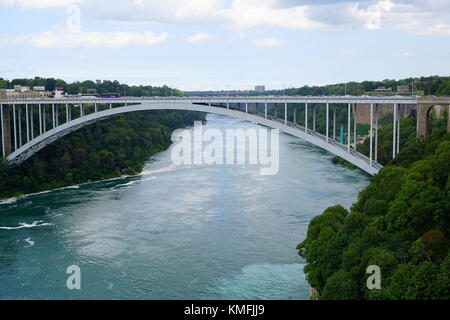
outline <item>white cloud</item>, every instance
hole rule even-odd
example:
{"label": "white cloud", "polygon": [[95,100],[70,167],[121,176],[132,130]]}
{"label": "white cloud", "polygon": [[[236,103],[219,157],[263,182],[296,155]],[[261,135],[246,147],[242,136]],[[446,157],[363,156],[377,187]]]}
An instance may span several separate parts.
{"label": "white cloud", "polygon": [[215,37],[207,33],[198,33],[189,36],[185,38],[185,41],[194,44],[196,44],[214,39]]}
{"label": "white cloud", "polygon": [[168,38],[168,33],[164,32],[158,35],[148,31],[142,33],[126,32],[93,32],[71,31],[47,31],[42,33],[13,36],[0,35],[0,47],[15,45],[26,45],[38,48],[61,48],[84,47],[98,47],[117,48],[129,46],[144,46],[153,45],[165,42]]}
{"label": "white cloud", "polygon": [[424,36],[450,36],[450,0],[444,0],[339,0],[334,1],[330,0],[178,0],[132,0],[131,2],[119,0],[0,0],[0,4],[30,9],[35,8],[65,7],[76,3],[81,9],[82,15],[101,20],[132,23],[147,22],[187,24],[213,24],[229,28],[242,29],[268,26],[281,28],[296,29],[315,29],[340,27],[348,31],[362,29],[374,30],[383,29],[404,31],[412,34]]}
{"label": "white cloud", "polygon": [[326,24],[309,19],[308,14],[309,6],[298,6],[287,8],[278,8],[276,0],[234,0],[232,3],[231,8],[222,10],[220,13],[232,21],[236,25],[240,27],[274,26],[293,29],[317,29],[325,26]]}
{"label": "white cloud", "polygon": [[258,46],[273,47],[283,45],[285,44],[285,40],[276,38],[261,38],[253,41],[252,44]]}
{"label": "white cloud", "polygon": [[80,2],[83,0],[0,0],[0,4],[8,6],[19,6],[25,9],[40,9],[56,7],[66,7]]}
{"label": "white cloud", "polygon": [[421,29],[418,33],[419,35],[436,36],[450,36],[450,24],[441,23],[443,24],[438,24]]}

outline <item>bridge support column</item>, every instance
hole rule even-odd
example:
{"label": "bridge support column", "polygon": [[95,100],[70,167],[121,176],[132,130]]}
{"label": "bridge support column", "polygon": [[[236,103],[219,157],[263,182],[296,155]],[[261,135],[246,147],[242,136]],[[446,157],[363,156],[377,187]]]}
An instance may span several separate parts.
{"label": "bridge support column", "polygon": [[314,105],[313,110],[313,131],[316,131],[316,105]]}
{"label": "bridge support column", "polygon": [[14,138],[14,150],[17,150],[17,132],[16,115],[16,109],[14,103],[13,106],[13,122]]}
{"label": "bridge support column", "polygon": [[53,128],[57,127],[56,126],[55,119],[55,106],[56,105],[52,104],[52,118]]}
{"label": "bridge support column", "polygon": [[4,158],[5,158],[10,154],[12,153],[11,134],[11,125],[10,108],[6,105],[0,105],[1,117],[1,123],[2,133],[1,131],[2,139],[2,153]]}
{"label": "bridge support column", "polygon": [[267,120],[268,113],[267,115],[268,111],[268,106],[266,101],[265,103],[265,117]]}
{"label": "bridge support column", "polygon": [[447,132],[450,133],[450,105],[448,106],[447,115],[448,113],[447,120]]}
{"label": "bridge support column", "polygon": [[396,134],[397,116],[397,104],[394,104],[393,117],[393,159],[395,158],[396,152]]}
{"label": "bridge support column", "polygon": [[59,107],[57,104],[55,107],[55,120],[56,126],[59,126]]}
{"label": "bridge support column", "polygon": [[94,103],[94,110],[96,114],[98,111],[97,103]]}
{"label": "bridge support column", "polygon": [[309,132],[308,131],[308,103],[305,103],[305,133]]}
{"label": "bridge support column", "polygon": [[[27,142],[31,141],[30,140],[30,122],[28,114],[28,104],[26,104],[25,107],[25,119],[27,123]],[[19,118],[19,127],[22,127],[21,123]],[[20,110],[19,112],[19,117],[20,115]],[[22,144],[22,143],[23,142],[19,143]]]}
{"label": "bridge support column", "polygon": [[245,113],[248,114],[248,102],[246,102],[245,105]]}
{"label": "bridge support column", "polygon": [[374,148],[375,154],[375,162],[378,162],[378,126],[379,112],[379,108],[377,103],[375,106],[376,110],[375,119],[375,150]]}
{"label": "bridge support column", "polygon": [[399,152],[400,146],[400,118],[401,120],[400,109],[398,105],[397,106],[397,138],[396,154],[400,153]]}
{"label": "bridge support column", "polygon": [[328,145],[329,139],[329,103],[326,103],[326,142]]}
{"label": "bridge support column", "polygon": [[42,107],[42,130],[44,134],[46,131],[46,106],[45,103]]}
{"label": "bridge support column", "polygon": [[110,109],[112,109],[112,103],[110,103],[109,106]]}
{"label": "bridge support column", "polygon": [[336,106],[334,106],[333,111],[333,140],[336,140]]}
{"label": "bridge support column", "polygon": [[294,123],[296,124],[297,123],[297,119],[295,118],[297,118],[296,113],[297,107],[294,103]]}
{"label": "bridge support column", "polygon": [[69,122],[70,121],[69,114],[69,108],[67,103],[65,107],[66,107],[66,122]]}
{"label": "bridge support column", "polygon": [[357,128],[356,111],[356,105],[357,104],[353,103],[353,112],[354,128],[354,149],[356,152],[357,144]]}
{"label": "bridge support column", "polygon": [[41,135],[43,133],[42,126],[42,107],[40,103],[39,106],[38,110],[39,114],[39,134]]}
{"label": "bridge support column", "polygon": [[369,145],[370,149],[369,154],[370,164],[372,167],[373,144],[373,103],[371,103],[370,106],[370,134],[369,132],[370,137],[370,141]]}
{"label": "bridge support column", "polygon": [[285,125],[287,125],[288,117],[288,112],[287,105],[288,105],[286,101],[285,104],[285,112],[284,110],[285,116]]}
{"label": "bridge support column", "polygon": [[31,140],[35,139],[34,138],[34,126],[33,109],[33,105],[31,105],[30,108],[30,119],[31,125],[30,123],[31,128],[30,126],[31,134]]}
{"label": "bridge support column", "polygon": [[348,135],[347,150],[350,154],[351,137],[351,104],[349,101],[348,106],[348,129],[347,127]]}
{"label": "bridge support column", "polygon": [[18,142],[19,147],[23,145],[22,140],[22,129],[21,110],[21,105],[19,105],[18,110],[18,136],[19,144]]}

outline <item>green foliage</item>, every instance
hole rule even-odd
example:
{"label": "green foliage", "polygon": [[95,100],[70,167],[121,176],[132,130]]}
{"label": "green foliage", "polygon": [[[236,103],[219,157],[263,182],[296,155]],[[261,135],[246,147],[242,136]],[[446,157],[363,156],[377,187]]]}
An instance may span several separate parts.
{"label": "green foliage", "polygon": [[332,162],[335,164],[339,164],[353,169],[358,168],[358,167],[346,160],[338,156],[336,156],[332,158]]}
{"label": "green foliage", "polygon": [[[339,212],[345,212],[340,214],[332,207],[313,219],[309,226],[306,239],[298,245],[299,254],[308,261],[305,270],[308,281],[319,293],[321,299],[448,299],[450,287],[450,259],[449,255],[450,239],[450,134],[446,134],[444,129],[439,129],[426,139],[410,139],[406,141],[397,159],[389,163],[358,196],[358,201],[351,207],[350,214],[340,207]],[[369,265],[379,265],[382,274],[381,290],[370,290],[366,288],[367,277],[366,270]]]}
{"label": "green foliage", "polygon": [[139,173],[142,169],[144,162],[152,155],[167,148],[171,144],[170,135],[173,129],[192,125],[195,120],[204,120],[204,115],[199,113],[179,111],[145,111],[147,112],[131,113],[95,123],[56,141],[42,150],[19,166],[10,168],[4,161],[0,161],[0,198],[4,198],[77,184],[92,181]]}

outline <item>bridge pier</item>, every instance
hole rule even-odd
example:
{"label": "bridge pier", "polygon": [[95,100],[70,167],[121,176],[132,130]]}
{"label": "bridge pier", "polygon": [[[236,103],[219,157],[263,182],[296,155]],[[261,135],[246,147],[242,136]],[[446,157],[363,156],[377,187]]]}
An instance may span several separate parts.
{"label": "bridge pier", "polygon": [[418,104],[417,109],[417,135],[418,137],[422,136],[425,137],[428,135],[429,127],[429,123],[428,119],[430,110],[431,110],[434,105],[435,104]]}
{"label": "bridge pier", "polygon": [[430,126],[429,125],[429,116],[432,108],[438,105],[443,106],[447,106],[448,110],[447,121],[447,132],[450,132],[450,106],[448,97],[420,97],[417,102],[417,137],[426,137],[429,133]]}

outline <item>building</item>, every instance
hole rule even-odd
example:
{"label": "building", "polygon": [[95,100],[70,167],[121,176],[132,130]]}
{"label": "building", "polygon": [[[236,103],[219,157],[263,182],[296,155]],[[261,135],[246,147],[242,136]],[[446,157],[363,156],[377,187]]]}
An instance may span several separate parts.
{"label": "building", "polygon": [[65,95],[64,91],[64,87],[57,87],[55,88],[54,97],[57,99],[64,97]]}
{"label": "building", "polygon": [[16,85],[15,84],[14,89],[6,89],[0,90],[0,99],[23,99],[42,98],[46,98],[51,96],[53,94],[49,91],[45,91],[45,87],[35,87],[32,89],[37,88],[37,90],[32,90],[28,87],[24,86]]}
{"label": "building", "polygon": [[381,86],[379,87],[373,91],[377,92],[392,92],[392,88],[386,88],[383,86]]}
{"label": "building", "polygon": [[255,87],[255,91],[258,92],[265,92],[265,86],[263,85],[258,85],[256,86]]}
{"label": "building", "polygon": [[409,86],[397,86],[397,94],[400,95],[410,95],[410,93]]}

